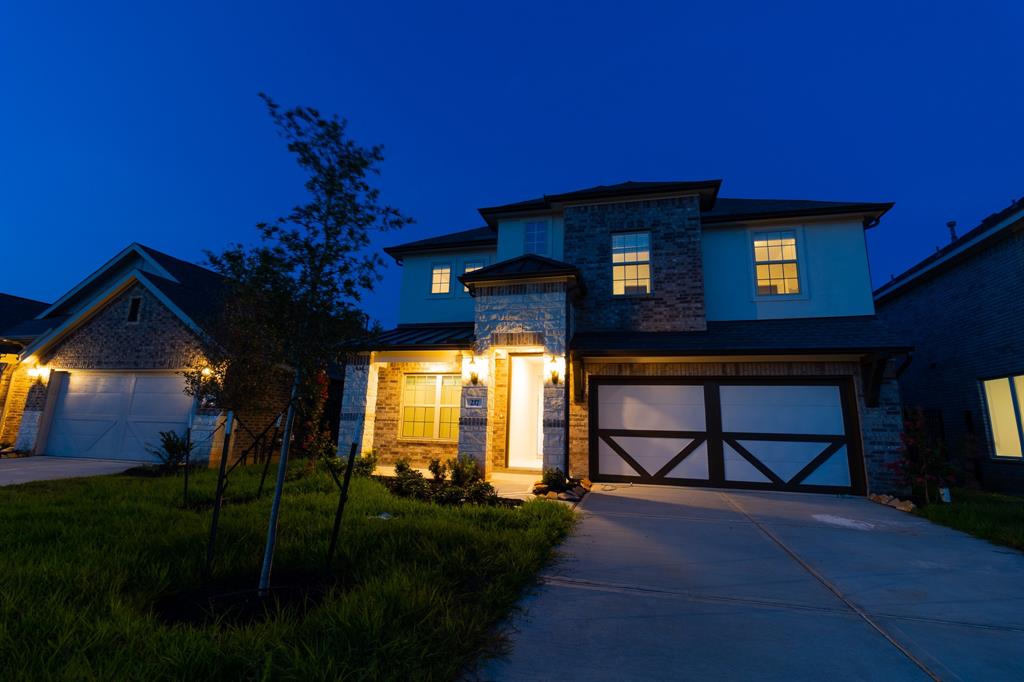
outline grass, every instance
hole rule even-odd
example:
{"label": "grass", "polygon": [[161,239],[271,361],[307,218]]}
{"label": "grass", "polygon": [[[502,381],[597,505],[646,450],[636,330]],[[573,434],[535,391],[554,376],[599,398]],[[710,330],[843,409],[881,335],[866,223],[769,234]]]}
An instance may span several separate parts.
{"label": "grass", "polygon": [[[257,623],[169,624],[158,618],[152,609],[160,598],[200,587],[210,508],[186,509],[181,505],[181,479],[118,476],[34,483],[0,489],[0,661],[4,679],[145,680],[164,679],[403,680],[451,679],[494,640],[493,627],[505,616],[572,525],[572,512],[563,506],[534,500],[517,509],[467,506],[457,509],[394,497],[375,481],[354,478],[334,572],[338,577],[318,604],[302,613],[287,609]],[[328,475],[310,474],[286,482],[274,575],[279,583],[301,581],[303,576],[321,575],[338,494]],[[270,496],[253,501],[259,471],[243,469],[233,473],[228,495],[238,501],[224,507],[214,581],[224,588],[255,587],[264,543]],[[212,500],[215,481],[214,472],[202,472],[193,478],[196,498]],[[389,521],[375,517],[385,510],[395,516]]]}
{"label": "grass", "polygon": [[916,513],[934,522],[957,529],[998,544],[1024,550],[1024,498],[1013,496],[967,489],[952,489],[951,494],[952,504],[934,503],[918,509]]}

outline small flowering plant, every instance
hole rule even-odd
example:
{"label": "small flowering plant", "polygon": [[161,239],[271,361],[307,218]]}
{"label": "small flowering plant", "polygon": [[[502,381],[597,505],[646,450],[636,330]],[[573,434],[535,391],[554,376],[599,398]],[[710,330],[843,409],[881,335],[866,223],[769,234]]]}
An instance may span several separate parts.
{"label": "small flowering plant", "polygon": [[929,504],[933,496],[931,492],[954,483],[956,479],[942,441],[930,436],[926,428],[923,411],[919,408],[907,410],[904,417],[904,427],[901,436],[901,459],[888,465],[902,485],[910,487],[923,498],[925,504]]}

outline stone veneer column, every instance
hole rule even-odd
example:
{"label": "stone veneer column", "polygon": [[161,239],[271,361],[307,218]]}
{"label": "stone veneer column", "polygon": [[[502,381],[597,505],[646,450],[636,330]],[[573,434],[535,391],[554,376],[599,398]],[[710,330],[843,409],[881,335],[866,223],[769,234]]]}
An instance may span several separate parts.
{"label": "stone veneer column", "polygon": [[567,472],[566,451],[566,424],[565,420],[566,388],[563,376],[557,385],[550,383],[550,376],[546,376],[545,381],[543,403],[543,453],[544,469],[557,468]]}
{"label": "stone veneer column", "polygon": [[487,440],[488,414],[490,409],[489,398],[493,403],[493,395],[489,396],[488,386],[481,383],[476,385],[468,384],[463,386],[461,394],[461,408],[459,422],[458,452],[460,456],[467,455],[472,457],[476,460],[485,476],[489,476],[493,468],[487,456]]}

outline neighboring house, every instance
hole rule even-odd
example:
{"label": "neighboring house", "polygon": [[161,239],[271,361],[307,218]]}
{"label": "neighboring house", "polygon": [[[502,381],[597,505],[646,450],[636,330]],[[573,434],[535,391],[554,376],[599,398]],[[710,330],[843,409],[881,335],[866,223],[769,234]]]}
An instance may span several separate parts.
{"label": "neighboring house", "polygon": [[864,232],[875,225],[892,204],[718,198],[719,182],[620,183],[479,210],[487,225],[384,249],[403,267],[399,325],[374,339],[347,365],[339,445],[344,451],[352,441],[377,452],[385,464],[407,456],[417,465],[462,454],[476,458],[486,472],[558,468],[593,480],[780,490],[857,493],[895,488],[888,464],[899,456],[901,413],[897,384],[885,371],[890,359],[909,350],[875,318]]}
{"label": "neighboring house", "polygon": [[944,441],[953,460],[964,464],[980,482],[991,489],[1024,492],[1024,471],[1022,413],[1024,406],[1024,198],[987,217],[977,226],[951,242],[874,292],[879,316],[916,347],[910,363],[900,376],[900,383],[906,406],[924,408],[930,430]]}
{"label": "neighboring house", "polygon": [[[218,411],[197,410],[193,400],[185,394],[182,370],[204,364],[208,338],[200,324],[213,317],[221,300],[222,278],[217,273],[138,244],[131,244],[53,303],[24,320],[0,328],[0,342],[18,346],[17,361],[3,405],[0,442],[14,443],[17,450],[59,456],[154,460],[149,449],[159,444],[159,431],[173,430],[182,433],[192,424],[197,459],[219,459],[222,430],[211,436],[222,417]],[[261,415],[251,415],[249,428],[259,429]],[[241,446],[243,434],[231,446]]]}
{"label": "neighboring house", "polygon": [[[2,436],[4,430],[3,426],[7,419],[5,408],[11,387],[12,379],[19,365],[19,355],[24,345],[16,341],[0,339],[0,451],[13,445],[13,438],[5,440]],[[9,328],[33,317],[49,306],[48,303],[6,294],[0,293],[0,330]]]}

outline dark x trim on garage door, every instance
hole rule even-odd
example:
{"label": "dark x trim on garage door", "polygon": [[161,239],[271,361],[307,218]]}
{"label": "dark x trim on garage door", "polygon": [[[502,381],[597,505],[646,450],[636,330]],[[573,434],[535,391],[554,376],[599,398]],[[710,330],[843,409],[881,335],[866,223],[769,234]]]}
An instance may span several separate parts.
{"label": "dark x trim on garage door", "polygon": [[[690,378],[678,377],[609,377],[591,376],[589,382],[590,440],[589,459],[591,478],[598,481],[804,492],[866,494],[866,483],[854,387],[849,377],[759,379],[743,377]],[[725,431],[722,425],[721,386],[837,386],[842,408],[843,434],[778,433]],[[659,431],[636,429],[600,428],[599,399],[601,387],[609,384],[703,386],[706,423],[704,431]],[[784,480],[743,445],[740,441],[773,441],[821,444],[822,450],[796,473]],[[693,439],[657,471],[649,472],[616,440],[615,436]],[[849,466],[849,486],[811,485],[804,483],[819,467],[845,445]],[[724,454],[726,444],[766,478],[768,482],[726,480]],[[668,474],[705,443],[707,444],[708,478],[670,478]],[[600,472],[599,442],[603,442],[635,471],[635,476]]]}

